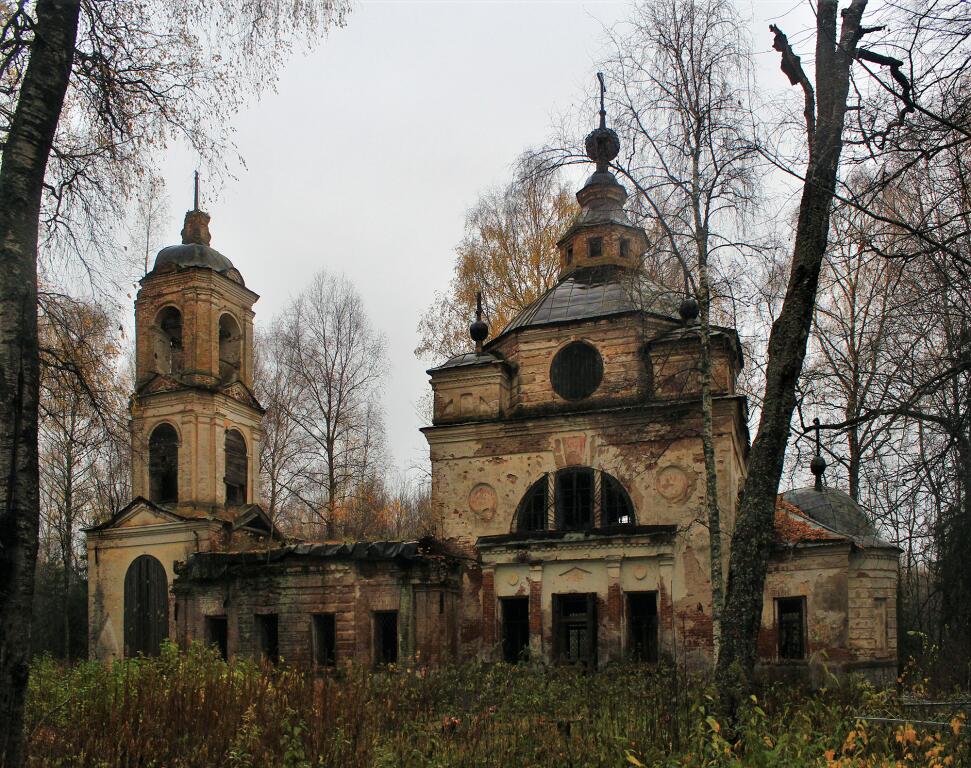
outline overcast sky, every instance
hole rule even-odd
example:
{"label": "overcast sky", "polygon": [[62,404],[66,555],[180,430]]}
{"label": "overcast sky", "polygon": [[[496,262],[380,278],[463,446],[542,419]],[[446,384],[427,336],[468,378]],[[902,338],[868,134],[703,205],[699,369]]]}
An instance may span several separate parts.
{"label": "overcast sky", "polygon": [[[255,308],[259,325],[269,320],[321,269],[344,273],[357,286],[375,326],[387,336],[390,368],[384,394],[388,443],[396,466],[404,471],[428,455],[415,406],[428,387],[425,364],[414,356],[419,317],[450,280],[455,247],[462,237],[465,214],[481,193],[510,179],[514,160],[525,148],[545,143],[561,115],[573,112],[594,91],[597,63],[604,53],[604,28],[623,20],[630,10],[627,2],[358,2],[342,29],[333,30],[311,55],[296,55],[282,71],[277,89],[237,116],[235,141],[246,164],[216,190],[203,184],[203,206],[211,215],[212,246],[233,260],[249,287],[262,295]],[[746,0],[740,8],[753,22],[759,68],[768,89],[785,87],[766,25],[781,16],[795,41],[808,20],[804,1]],[[162,162],[172,215],[166,242],[177,242],[183,212],[191,206],[191,177],[197,158],[174,146]]]}

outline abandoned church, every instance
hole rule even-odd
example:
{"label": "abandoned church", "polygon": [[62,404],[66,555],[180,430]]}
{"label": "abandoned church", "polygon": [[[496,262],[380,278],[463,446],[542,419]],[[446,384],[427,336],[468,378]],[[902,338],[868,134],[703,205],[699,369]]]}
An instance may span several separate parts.
{"label": "abandoned church", "polygon": [[[587,153],[597,167],[577,195],[580,213],[558,242],[560,269],[557,284],[493,334],[480,317],[472,324],[470,350],[428,371],[435,404],[432,424],[423,429],[430,450],[432,506],[442,535],[418,541],[288,541],[260,506],[261,407],[254,395],[253,307],[258,298],[229,259],[210,247],[209,216],[197,207],[186,215],[181,244],[161,249],[136,298],[136,383],[131,402],[133,501],[87,534],[90,654],[104,660],[158,652],[162,640],[212,642],[224,656],[262,657],[304,667],[400,663],[434,664],[471,659],[602,665],[618,660],[707,662],[713,649],[709,546],[706,526],[697,303],[650,281],[640,269],[649,240],[624,212],[627,193],[608,168],[620,145],[601,112],[600,126],[587,137]],[[897,548],[881,540],[865,514],[848,495],[823,483],[823,461],[816,458],[816,485],[782,493],[776,511],[776,545],[766,584],[759,652],[762,668],[779,672],[826,666],[886,680],[896,675]],[[732,328],[714,327],[711,334],[714,445],[722,526],[730,534],[735,499],[745,475],[749,442],[746,401],[735,388],[743,362],[739,338]]]}

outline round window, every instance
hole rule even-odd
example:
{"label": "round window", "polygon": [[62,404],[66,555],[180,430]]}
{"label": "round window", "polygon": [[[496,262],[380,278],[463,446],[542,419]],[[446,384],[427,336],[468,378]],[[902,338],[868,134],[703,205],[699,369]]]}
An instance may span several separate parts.
{"label": "round window", "polygon": [[578,341],[566,345],[554,357],[550,371],[551,382],[555,392],[566,400],[579,400],[590,396],[599,386],[603,377],[603,362],[600,353],[590,344]]}

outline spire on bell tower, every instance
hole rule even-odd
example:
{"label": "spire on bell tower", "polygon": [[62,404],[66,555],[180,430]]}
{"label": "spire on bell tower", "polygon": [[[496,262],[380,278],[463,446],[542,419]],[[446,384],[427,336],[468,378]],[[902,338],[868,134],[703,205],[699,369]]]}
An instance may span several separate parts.
{"label": "spire on bell tower", "polygon": [[483,351],[483,344],[489,333],[489,329],[488,325],[482,318],[483,313],[482,308],[482,293],[478,290],[476,298],[477,304],[475,321],[470,326],[470,336],[475,344],[475,351],[477,355],[481,355]]}
{"label": "spire on bell tower", "polygon": [[200,209],[200,196],[199,173],[194,171],[194,196],[193,209],[186,213],[183,228],[181,234],[183,244],[196,244],[209,246],[211,242],[211,237],[208,226],[211,219],[210,215]]}

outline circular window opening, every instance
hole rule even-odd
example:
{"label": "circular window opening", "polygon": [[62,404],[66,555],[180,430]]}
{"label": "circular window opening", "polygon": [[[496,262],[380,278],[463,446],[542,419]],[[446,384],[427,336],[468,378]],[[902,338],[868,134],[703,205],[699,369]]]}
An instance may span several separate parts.
{"label": "circular window opening", "polygon": [[554,357],[550,371],[551,382],[555,392],[566,400],[579,400],[590,396],[599,386],[603,377],[603,362],[600,353],[590,344],[578,341],[569,344],[561,349]]}

